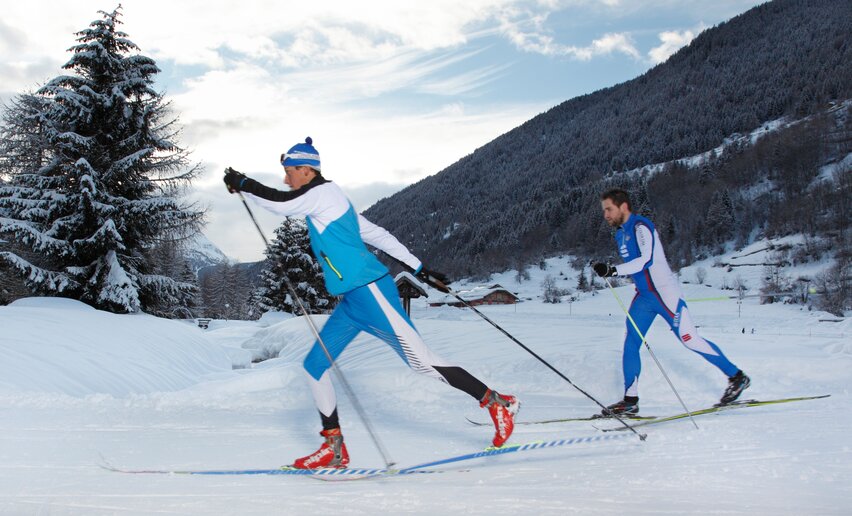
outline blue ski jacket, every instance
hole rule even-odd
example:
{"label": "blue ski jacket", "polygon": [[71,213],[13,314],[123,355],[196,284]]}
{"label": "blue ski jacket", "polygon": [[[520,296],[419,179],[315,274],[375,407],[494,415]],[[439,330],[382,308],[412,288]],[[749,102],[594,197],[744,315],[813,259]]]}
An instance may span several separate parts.
{"label": "blue ski jacket", "polygon": [[676,299],[680,297],[680,289],[677,279],[669,267],[659,236],[653,223],[645,217],[632,213],[624,224],[617,229],[615,237],[619,253],[625,262],[615,266],[618,276],[631,276],[635,284],[637,291],[641,294],[661,294],[666,298],[672,298]]}
{"label": "blue ski jacket", "polygon": [[367,247],[368,244],[381,250],[418,272],[422,266],[421,262],[391,234],[356,212],[353,205],[338,186],[318,175],[309,183],[296,191],[281,191],[270,188],[250,179],[245,180],[241,189],[253,202],[274,213],[286,216],[302,216],[306,218],[312,249],[323,270],[327,290],[334,295],[340,295],[373,282],[387,274],[388,270]]}

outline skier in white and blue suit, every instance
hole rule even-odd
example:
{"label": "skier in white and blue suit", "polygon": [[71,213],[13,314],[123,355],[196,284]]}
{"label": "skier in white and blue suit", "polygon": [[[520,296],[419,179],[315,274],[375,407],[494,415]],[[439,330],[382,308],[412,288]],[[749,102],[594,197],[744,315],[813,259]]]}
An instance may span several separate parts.
{"label": "skier in white and blue suit", "polygon": [[[492,444],[501,447],[513,432],[513,418],[520,405],[514,396],[499,394],[460,367],[448,364],[427,347],[400,303],[397,288],[387,269],[368,249],[365,243],[383,251],[413,270],[418,278],[443,291],[448,291],[443,274],[427,270],[395,237],[359,214],[339,187],[322,176],[320,157],[310,138],[294,146],[280,157],[289,191],[280,191],[263,185],[230,168],[226,170],[224,180],[230,192],[244,192],[246,198],[279,215],[305,217],[314,254],[322,266],[327,290],[342,297],[319,334],[333,361],[362,330],[389,344],[412,370],[441,380],[473,396],[491,415],[496,431]],[[335,394],[329,373],[330,363],[320,343],[316,342],[305,357],[304,366],[321,419],[325,441],[317,451],[294,462],[293,467],[305,469],[347,466],[349,459],[340,428]]]}
{"label": "skier in white and blue suit", "polygon": [[614,266],[598,262],[592,267],[600,277],[621,276],[631,276],[635,285],[636,293],[629,310],[629,314],[637,328],[628,319],[623,354],[623,369],[625,390],[624,399],[609,406],[602,414],[637,414],[639,409],[638,382],[641,369],[640,354],[643,339],[657,315],[663,317],[684,346],[697,353],[724,373],[728,378],[728,386],[720,400],[720,404],[726,404],[735,400],[750,383],[750,379],[724,355],[717,345],[699,335],[692,320],[676,277],[670,269],[657,231],[649,219],[633,213],[629,197],[624,190],[615,189],[605,192],[601,197],[601,204],[606,222],[617,229],[615,237],[618,250],[625,263]]}

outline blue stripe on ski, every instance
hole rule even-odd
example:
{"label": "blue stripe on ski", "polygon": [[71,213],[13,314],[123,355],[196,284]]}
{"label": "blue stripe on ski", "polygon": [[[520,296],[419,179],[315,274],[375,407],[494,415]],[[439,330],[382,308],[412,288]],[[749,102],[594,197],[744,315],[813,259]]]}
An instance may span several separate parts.
{"label": "blue stripe on ski", "polygon": [[[108,465],[100,465],[106,469],[117,472],[135,474],[156,474],[229,476],[234,475],[279,475],[320,476],[368,476],[388,474],[397,474],[398,470],[391,470],[384,468],[332,468],[309,470],[292,468],[258,469],[233,469],[211,470],[130,470],[118,468]],[[405,474],[430,473],[436,473],[440,470],[426,471],[412,469]]]}
{"label": "blue stripe on ski", "polygon": [[608,434],[546,441],[539,441],[516,445],[505,445],[499,448],[490,448],[475,452],[428,462],[400,469],[376,468],[350,468],[336,469],[332,468],[309,470],[288,467],[272,469],[241,469],[199,470],[133,470],[117,468],[107,463],[101,464],[102,468],[117,472],[135,474],[212,475],[293,475],[311,477],[321,476],[326,477],[339,477],[368,478],[386,476],[441,473],[447,470],[429,469],[442,465],[498,455],[547,448],[566,446],[576,444],[606,441],[630,437],[629,434]]}
{"label": "blue stripe on ski", "polygon": [[[318,475],[333,476],[360,475],[375,475],[393,473],[393,470],[378,468],[367,469],[347,468],[340,469],[334,468],[312,470],[308,470],[291,468],[279,468],[277,469],[237,470],[220,470],[198,471],[189,471],[188,474],[199,475],[301,475],[314,476]],[[418,473],[416,470],[411,473]]]}
{"label": "blue stripe on ski", "polygon": [[604,441],[610,440],[614,437],[630,437],[626,434],[616,434],[614,435],[602,435],[534,442],[517,445],[505,445],[499,448],[489,448],[485,450],[420,464],[407,468],[401,469],[400,472],[411,470],[423,469],[445,464],[510,453],[525,451],[542,448],[565,446],[582,443]]}

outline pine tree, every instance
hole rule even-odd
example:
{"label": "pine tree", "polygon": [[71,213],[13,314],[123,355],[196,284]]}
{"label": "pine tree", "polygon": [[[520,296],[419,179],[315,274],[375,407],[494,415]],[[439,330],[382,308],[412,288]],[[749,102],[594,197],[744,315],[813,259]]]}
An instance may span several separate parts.
{"label": "pine tree", "polygon": [[586,277],[585,267],[580,270],[578,277],[577,290],[580,292],[585,292],[589,291],[589,284]]}
{"label": "pine tree", "polygon": [[275,237],[266,250],[267,266],[262,273],[262,286],[258,289],[257,296],[260,311],[265,312],[273,310],[289,312],[299,315],[300,311],[289,293],[284,280],[286,275],[306,309],[310,313],[328,313],[336,303],[336,298],[327,292],[324,283],[324,275],[321,268],[312,255],[306,225],[300,220],[287,218],[276,230]]}
{"label": "pine tree", "polygon": [[183,246],[186,241],[164,241],[146,254],[146,258],[159,272],[162,276],[175,279],[183,288],[171,288],[171,284],[167,282],[161,295],[145,303],[147,313],[161,317],[174,318],[192,318],[196,316],[200,303],[200,293],[197,277],[183,253]]}
{"label": "pine tree", "polygon": [[225,317],[224,303],[222,300],[222,293],[225,288],[221,279],[223,275],[222,270],[229,266],[225,263],[221,263],[199,271],[199,279],[201,294],[202,312],[205,317],[216,319]]}
{"label": "pine tree", "polygon": [[705,223],[707,227],[706,234],[706,243],[711,245],[723,243],[733,236],[735,220],[733,203],[729,194],[726,189],[714,191],[706,216]]}
{"label": "pine tree", "polygon": [[221,287],[219,291],[218,304],[221,307],[224,318],[229,319],[239,319],[239,311],[241,298],[238,294],[240,284],[240,274],[236,264],[230,264],[222,268],[222,273],[220,277]]}
{"label": "pine tree", "polygon": [[158,272],[150,253],[160,243],[199,229],[204,213],[180,199],[181,193],[199,171],[198,165],[189,165],[187,152],[174,143],[179,131],[163,97],[152,89],[153,77],[160,71],[153,60],[138,53],[139,48],[117,29],[120,7],[76,34],[78,44],[70,49],[74,56],[62,67],[72,73],[54,78],[33,94],[21,94],[5,112],[0,133],[0,174],[9,180],[0,190],[0,204],[6,215],[0,219],[0,236],[25,245],[30,253],[20,253],[3,246],[0,260],[18,271],[34,293],[76,298],[102,309],[121,313],[154,308],[158,311],[182,302],[195,286]]}

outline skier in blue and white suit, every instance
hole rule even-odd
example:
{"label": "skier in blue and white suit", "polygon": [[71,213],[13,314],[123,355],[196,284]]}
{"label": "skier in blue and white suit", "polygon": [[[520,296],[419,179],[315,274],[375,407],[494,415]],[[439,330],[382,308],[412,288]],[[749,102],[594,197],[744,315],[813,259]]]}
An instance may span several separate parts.
{"label": "skier in blue and white suit", "polygon": [[641,369],[640,354],[643,339],[657,315],[663,317],[684,346],[697,353],[724,373],[729,379],[728,386],[720,401],[723,405],[737,399],[743,390],[749,386],[751,380],[724,355],[717,345],[699,335],[692,320],[676,277],[669,267],[658,233],[650,220],[632,212],[629,196],[624,190],[614,189],[606,192],[600,197],[604,218],[610,226],[617,228],[615,237],[619,252],[625,263],[614,266],[603,263],[595,263],[594,270],[600,277],[619,276],[631,276],[635,284],[636,294],[630,306],[623,355],[623,367],[625,391],[624,399],[606,408],[603,414],[638,414],[638,382]]}
{"label": "skier in blue and white suit", "polygon": [[[515,397],[497,393],[462,368],[447,363],[427,347],[400,303],[397,288],[386,267],[370,252],[365,244],[378,248],[413,270],[418,278],[443,291],[448,291],[443,274],[427,270],[395,237],[359,214],[339,187],[322,176],[319,154],[308,137],[304,143],[295,145],[280,157],[289,191],[281,191],[267,187],[230,168],[226,170],[224,180],[230,192],[244,192],[249,199],[272,212],[286,216],[305,217],[313,251],[323,270],[327,289],[331,294],[343,296],[320,332],[321,339],[333,361],[361,331],[368,332],[390,345],[408,366],[416,371],[441,380],[471,395],[488,409],[497,430],[492,445],[500,446],[509,438],[513,428],[513,417],[519,405]],[[324,443],[316,452],[296,460],[292,466],[299,468],[346,467],[349,459],[340,429],[335,393],[329,374],[330,362],[318,340],[307,354],[304,365],[323,426]]]}

